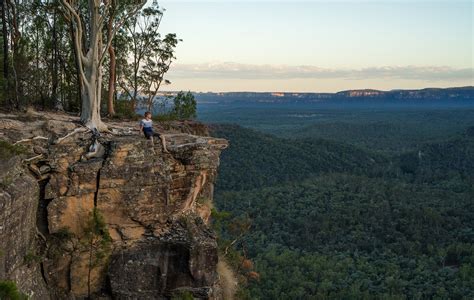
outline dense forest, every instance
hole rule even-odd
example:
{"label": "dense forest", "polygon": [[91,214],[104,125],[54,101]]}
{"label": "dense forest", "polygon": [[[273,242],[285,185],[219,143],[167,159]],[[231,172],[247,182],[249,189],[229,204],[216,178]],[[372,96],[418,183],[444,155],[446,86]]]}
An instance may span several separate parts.
{"label": "dense forest", "polygon": [[[474,146],[472,110],[421,110],[408,113],[402,110],[389,112],[345,111],[320,113],[319,118],[324,120],[311,124],[286,121],[273,117],[278,136],[234,125],[212,125],[213,134],[229,139],[231,146],[223,154],[216,191],[217,221],[221,242],[227,247],[231,241],[240,254],[230,253],[227,258],[242,270],[243,286],[239,297],[251,299],[465,299],[474,298]],[[253,119],[243,113],[234,117],[258,129],[266,117]],[[248,277],[242,264],[250,259],[258,276]],[[236,230],[236,224],[249,223],[245,229]],[[430,122],[433,117],[441,122]],[[309,113],[305,108],[300,113]]]}
{"label": "dense forest", "polygon": [[164,11],[156,1],[74,1],[68,0],[54,1],[50,0],[40,1],[6,0],[1,2],[1,25],[2,29],[0,55],[0,109],[23,109],[30,106],[40,109],[54,109],[77,113],[81,111],[81,120],[87,124],[87,116],[100,119],[100,115],[126,117],[134,116],[137,108],[144,107],[149,110],[160,105],[163,100],[156,97],[161,86],[171,83],[164,77],[175,58],[175,49],[180,40],[175,33],[162,34],[158,31]]}
{"label": "dense forest", "polygon": [[[212,135],[229,139],[231,147],[224,152],[215,193],[214,227],[218,232],[222,253],[239,274],[241,286],[238,298],[247,299],[474,299],[474,111],[471,104],[463,102],[463,107],[414,105],[397,109],[397,104],[381,110],[370,100],[370,109],[364,105],[338,108],[284,103],[280,105],[240,104],[201,106],[198,118],[209,123],[234,123],[239,125],[215,124],[211,126]],[[137,111],[152,110],[179,118],[194,117],[196,104],[191,93],[177,93],[173,112],[168,112],[163,98],[156,97],[160,88],[169,83],[165,76],[175,59],[175,48],[181,41],[175,33],[161,34],[158,30],[164,13],[156,2],[136,1],[2,0],[1,4],[0,67],[0,109],[18,110],[33,106],[37,109],[51,109],[81,114],[81,121],[92,128],[100,128],[100,115],[111,117],[134,117]],[[462,92],[472,99],[472,88]]]}

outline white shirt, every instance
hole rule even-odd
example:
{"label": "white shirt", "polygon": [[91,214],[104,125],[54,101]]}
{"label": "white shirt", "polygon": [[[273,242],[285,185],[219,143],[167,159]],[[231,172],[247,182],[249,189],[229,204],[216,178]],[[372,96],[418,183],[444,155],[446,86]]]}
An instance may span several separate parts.
{"label": "white shirt", "polygon": [[144,127],[145,128],[152,128],[153,126],[153,121],[150,119],[151,120],[143,119],[140,121],[140,125]]}

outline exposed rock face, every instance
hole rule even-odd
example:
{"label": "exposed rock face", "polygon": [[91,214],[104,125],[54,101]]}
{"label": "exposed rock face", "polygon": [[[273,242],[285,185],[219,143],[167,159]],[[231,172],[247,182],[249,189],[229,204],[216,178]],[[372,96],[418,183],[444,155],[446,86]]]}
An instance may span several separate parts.
{"label": "exposed rock face", "polygon": [[22,167],[21,160],[17,157],[13,157],[5,160],[0,160],[0,167],[2,171],[0,176],[0,277],[17,282],[19,288],[26,294],[33,298],[42,299],[50,299],[38,265],[35,261],[36,237],[36,217],[39,189],[36,180],[25,172]]}
{"label": "exposed rock face", "polygon": [[159,237],[150,237],[145,241],[137,242],[134,246],[115,253],[112,257],[108,272],[110,279],[111,290],[115,299],[129,299],[133,298],[146,299],[166,298],[180,291],[190,291],[196,297],[208,299],[213,292],[213,286],[217,279],[215,268],[218,260],[214,235],[205,228],[200,218],[184,218],[180,221],[171,222],[172,226],[168,232]]}
{"label": "exposed rock face", "polygon": [[[33,125],[17,124],[13,119],[3,137],[30,138],[33,132],[46,138],[27,142],[34,154],[42,156],[31,162],[29,168],[41,183],[41,192],[32,176],[21,179],[24,184],[31,184],[32,191],[22,188],[22,193],[28,195],[26,202],[33,206],[21,220],[29,224],[10,224],[12,231],[20,227],[32,231],[24,239],[30,243],[34,242],[35,214],[39,198],[39,229],[47,239],[47,247],[43,249],[45,258],[42,263],[46,284],[52,292],[52,298],[62,299],[87,297],[88,295],[119,299],[166,299],[180,292],[189,292],[196,298],[206,299],[219,298],[216,293],[218,282],[216,267],[218,261],[216,239],[207,226],[210,214],[210,204],[221,150],[227,146],[227,141],[193,134],[207,134],[207,129],[198,123],[168,123],[168,131],[165,136],[169,153],[164,153],[159,139],[152,144],[129,129],[135,124],[114,124],[111,129],[115,134],[105,134],[98,138],[105,151],[90,159],[85,158],[94,137],[91,132],[79,132],[63,140],[58,139],[79,126],[65,120],[53,120],[43,121],[41,133]],[[29,136],[24,133],[27,126],[32,126]],[[22,129],[15,135],[16,126]]]}

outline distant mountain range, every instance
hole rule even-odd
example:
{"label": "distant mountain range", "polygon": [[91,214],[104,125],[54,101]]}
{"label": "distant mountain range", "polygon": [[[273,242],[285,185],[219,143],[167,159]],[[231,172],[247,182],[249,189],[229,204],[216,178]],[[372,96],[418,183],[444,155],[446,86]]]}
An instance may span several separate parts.
{"label": "distant mountain range", "polygon": [[468,86],[466,87],[440,88],[429,88],[417,90],[400,90],[382,91],[370,89],[341,91],[336,93],[304,93],[282,92],[230,92],[216,93],[212,92],[200,93],[194,93],[198,103],[229,103],[238,102],[261,103],[306,103],[329,102],[372,102],[376,101],[391,102],[416,102],[470,102],[474,102],[474,86]]}

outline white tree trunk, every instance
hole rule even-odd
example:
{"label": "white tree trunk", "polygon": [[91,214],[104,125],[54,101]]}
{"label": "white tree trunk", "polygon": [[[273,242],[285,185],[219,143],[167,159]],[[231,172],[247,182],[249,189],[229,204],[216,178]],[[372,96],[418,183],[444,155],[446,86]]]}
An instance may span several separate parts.
{"label": "white tree trunk", "polygon": [[[120,19],[109,33],[104,47],[103,42],[103,38],[102,29],[112,2],[97,0],[88,0],[88,12],[87,17],[83,18],[72,0],[62,0],[62,3],[67,12],[66,14],[73,24],[74,34],[73,40],[76,51],[76,58],[78,62],[78,68],[83,84],[81,87],[81,97],[82,103],[81,118],[81,122],[86,126],[92,130],[102,131],[107,130],[107,126],[101,121],[100,111],[102,82],[102,64],[107,50],[111,43],[116,32],[123,24],[127,18],[134,15],[147,1],[141,0],[134,4],[131,10]],[[89,34],[83,34],[83,28],[87,28]],[[85,22],[89,22],[88,26],[83,26]]]}
{"label": "white tree trunk", "polygon": [[101,68],[100,68],[98,59],[96,57],[84,63],[85,84],[83,84],[81,94],[82,101],[81,122],[87,127],[91,129],[96,129],[100,131],[107,130],[106,125],[101,120],[100,111],[102,80]]}
{"label": "white tree trunk", "polygon": [[89,22],[89,38],[90,44],[86,56],[81,58],[84,72],[83,71],[85,85],[84,83],[81,93],[82,102],[81,119],[82,123],[87,127],[91,129],[96,129],[99,131],[107,130],[106,125],[101,121],[100,110],[101,97],[102,79],[101,61],[102,45],[102,27],[99,21],[100,16],[99,11],[99,2],[91,0],[89,0],[90,19]]}

